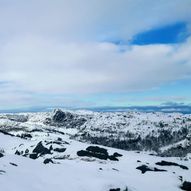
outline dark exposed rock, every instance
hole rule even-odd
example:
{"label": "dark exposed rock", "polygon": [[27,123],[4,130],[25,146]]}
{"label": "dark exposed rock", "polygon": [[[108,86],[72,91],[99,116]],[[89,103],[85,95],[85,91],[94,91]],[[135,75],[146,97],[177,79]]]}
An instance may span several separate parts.
{"label": "dark exposed rock", "polygon": [[93,157],[103,160],[107,160],[108,159],[108,155],[106,155],[99,153],[95,153],[83,150],[79,151],[77,153],[78,156],[82,156]]}
{"label": "dark exposed rock", "polygon": [[70,112],[59,110],[61,109],[57,109],[55,110],[54,110],[52,118],[50,118],[46,119],[44,123],[47,125],[48,124],[54,126],[69,128],[74,128],[82,126],[87,120],[83,117],[79,115],[74,114]]}
{"label": "dark exposed rock", "polygon": [[120,171],[118,169],[114,168],[112,168],[112,170],[116,171]]}
{"label": "dark exposed rock", "polygon": [[55,110],[52,118],[54,122],[59,123],[69,120],[72,120],[73,119],[73,115],[71,113],[67,112],[63,112],[62,110],[58,109],[56,110]]}
{"label": "dark exposed rock", "polygon": [[107,160],[107,159],[115,161],[119,161],[118,160],[117,156],[119,155],[122,156],[118,153],[114,153],[113,155],[109,155],[107,149],[96,146],[90,146],[85,149],[87,150],[81,150],[77,152],[77,155],[80,156],[94,157],[102,160]]}
{"label": "dark exposed rock", "polygon": [[119,161],[119,159],[117,159],[114,155],[110,155],[109,157],[108,155],[108,159],[115,161]]}
{"label": "dark exposed rock", "polygon": [[57,148],[53,149],[54,151],[59,152],[65,152],[66,148]]}
{"label": "dark exposed rock", "polygon": [[114,161],[118,161],[120,160],[116,157],[119,157],[124,156],[116,152],[112,155],[108,156],[109,159]]}
{"label": "dark exposed rock", "polygon": [[3,170],[0,170],[0,174],[2,174],[7,173]]}
{"label": "dark exposed rock", "polygon": [[48,125],[49,124],[51,123],[51,118],[46,118],[44,122],[44,124]]}
{"label": "dark exposed rock", "polygon": [[122,157],[123,155],[116,152],[112,155],[115,157]]}
{"label": "dark exposed rock", "polygon": [[28,154],[29,153],[29,149],[26,149],[25,152],[25,154]]}
{"label": "dark exposed rock", "polygon": [[114,188],[112,189],[108,190],[110,191],[120,191],[122,189],[118,188]]}
{"label": "dark exposed rock", "polygon": [[86,148],[86,150],[94,153],[99,153],[104,155],[108,155],[108,153],[106,149],[96,146],[90,146]]}
{"label": "dark exposed rock", "polygon": [[184,181],[180,188],[183,190],[190,191],[191,191],[191,182],[185,181]]}
{"label": "dark exposed rock", "polygon": [[181,176],[178,177],[181,182],[183,181],[183,177]]}
{"label": "dark exposed rock", "polygon": [[[65,133],[64,132],[53,129],[45,129],[50,133],[59,133],[57,134],[65,135]],[[55,126],[57,126],[56,123]],[[53,125],[54,125],[54,124],[53,123]]]}
{"label": "dark exposed rock", "polygon": [[54,159],[59,160],[64,160],[69,158],[71,156],[69,155],[64,155],[62,156],[57,156],[53,157]]}
{"label": "dark exposed rock", "polygon": [[41,155],[50,154],[51,154],[50,150],[47,148],[43,146],[42,142],[39,142],[35,148],[34,147],[33,153],[36,153]]}
{"label": "dark exposed rock", "polygon": [[43,130],[41,129],[31,129],[33,130],[29,131],[30,133],[35,132],[43,132]]}
{"label": "dark exposed rock", "polygon": [[87,157],[91,156],[90,152],[83,150],[79,150],[81,151],[77,151],[77,155],[80,156],[89,156]]}
{"label": "dark exposed rock", "polygon": [[57,141],[58,139],[58,141],[62,141],[62,138],[58,137]]}
{"label": "dark exposed rock", "polygon": [[149,167],[146,165],[142,165],[136,168],[136,169],[140,170],[142,173],[143,174],[147,172],[148,171],[161,172],[167,171],[166,170],[155,168],[153,168],[153,169]]}
{"label": "dark exposed rock", "polygon": [[16,136],[12,134],[2,130],[0,130],[0,134],[1,133],[5,135],[8,135],[13,137]]}
{"label": "dark exposed rock", "polygon": [[52,163],[53,163],[52,159],[46,158],[48,159],[45,159],[43,163],[45,164]]}
{"label": "dark exposed rock", "polygon": [[53,144],[61,145],[66,144],[70,144],[68,142],[64,141],[49,141],[51,142],[46,142],[46,145]]}
{"label": "dark exposed rock", "polygon": [[11,162],[9,163],[13,166],[19,166],[17,164]]}
{"label": "dark exposed rock", "polygon": [[51,145],[50,144],[49,150],[52,151],[53,150],[53,146]]}
{"label": "dark exposed rock", "polygon": [[15,155],[21,155],[21,153],[17,150],[16,149]]}
{"label": "dark exposed rock", "polygon": [[30,138],[31,140],[32,136],[32,135],[27,133],[23,133],[23,135],[22,133],[20,137],[24,139]]}
{"label": "dark exposed rock", "polygon": [[33,159],[37,159],[38,158],[38,154],[36,153],[31,153],[29,156],[29,158]]}
{"label": "dark exposed rock", "polygon": [[4,156],[1,152],[0,154],[0,158],[2,158]]}
{"label": "dark exposed rock", "polygon": [[164,161],[163,159],[163,161],[155,163],[156,165],[163,166],[178,166],[183,169],[188,170],[189,168],[183,165],[182,165],[172,162]]}
{"label": "dark exposed rock", "polygon": [[158,156],[155,154],[151,153],[148,155],[153,156]]}

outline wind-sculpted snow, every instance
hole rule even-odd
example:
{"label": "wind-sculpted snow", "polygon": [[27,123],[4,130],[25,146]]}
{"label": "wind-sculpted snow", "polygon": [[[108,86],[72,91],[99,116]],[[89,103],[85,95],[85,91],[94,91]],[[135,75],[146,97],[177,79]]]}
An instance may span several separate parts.
{"label": "wind-sculpted snow", "polygon": [[[0,189],[4,191],[11,191],[15,190],[24,191],[50,191],[54,190],[61,191],[65,190],[70,191],[162,191],[190,190],[191,175],[190,133],[191,115],[154,113],[123,112],[119,113],[103,113],[83,111],[70,111],[54,110],[56,111],[45,113],[29,113],[9,115],[5,114],[0,114]],[[181,157],[172,157],[179,154]],[[172,156],[166,158],[165,155]]]}

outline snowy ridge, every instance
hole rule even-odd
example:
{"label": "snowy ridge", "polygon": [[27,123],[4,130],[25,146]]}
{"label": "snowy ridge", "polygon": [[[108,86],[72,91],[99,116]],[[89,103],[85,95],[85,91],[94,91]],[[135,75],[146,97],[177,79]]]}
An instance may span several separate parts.
{"label": "snowy ridge", "polygon": [[4,114],[0,114],[0,184],[3,191],[10,191],[14,190],[25,191],[50,191],[55,189],[58,191],[128,191],[178,191],[186,187],[191,181],[190,175],[191,173],[190,135],[191,115],[154,113],[126,112],[106,113],[83,111],[68,111],[56,110],[52,112],[38,113],[26,113],[10,115]]}

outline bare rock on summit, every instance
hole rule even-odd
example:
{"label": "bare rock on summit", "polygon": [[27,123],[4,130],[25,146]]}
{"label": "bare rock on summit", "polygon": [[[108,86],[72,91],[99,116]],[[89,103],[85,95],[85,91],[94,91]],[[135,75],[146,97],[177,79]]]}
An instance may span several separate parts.
{"label": "bare rock on summit", "polygon": [[55,110],[52,118],[53,120],[53,122],[60,123],[64,122],[68,120],[72,120],[74,116],[69,112],[65,112],[59,109],[58,109],[56,110]]}
{"label": "bare rock on summit", "polygon": [[79,115],[72,113],[74,112],[62,111],[61,109],[57,109],[53,111],[53,114],[51,118],[46,118],[45,122],[44,122],[47,126],[47,124],[53,126],[57,127],[74,128],[81,127],[87,120],[83,117]]}

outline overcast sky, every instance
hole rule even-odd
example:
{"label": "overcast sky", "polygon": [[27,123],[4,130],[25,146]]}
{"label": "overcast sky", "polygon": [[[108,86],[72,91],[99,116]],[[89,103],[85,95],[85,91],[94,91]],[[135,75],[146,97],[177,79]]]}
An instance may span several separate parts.
{"label": "overcast sky", "polygon": [[26,108],[40,106],[51,107],[55,106],[78,107],[109,106],[150,105],[157,105],[167,102],[173,102],[191,104],[191,0],[87,0],[16,0],[0,0],[0,109]]}

